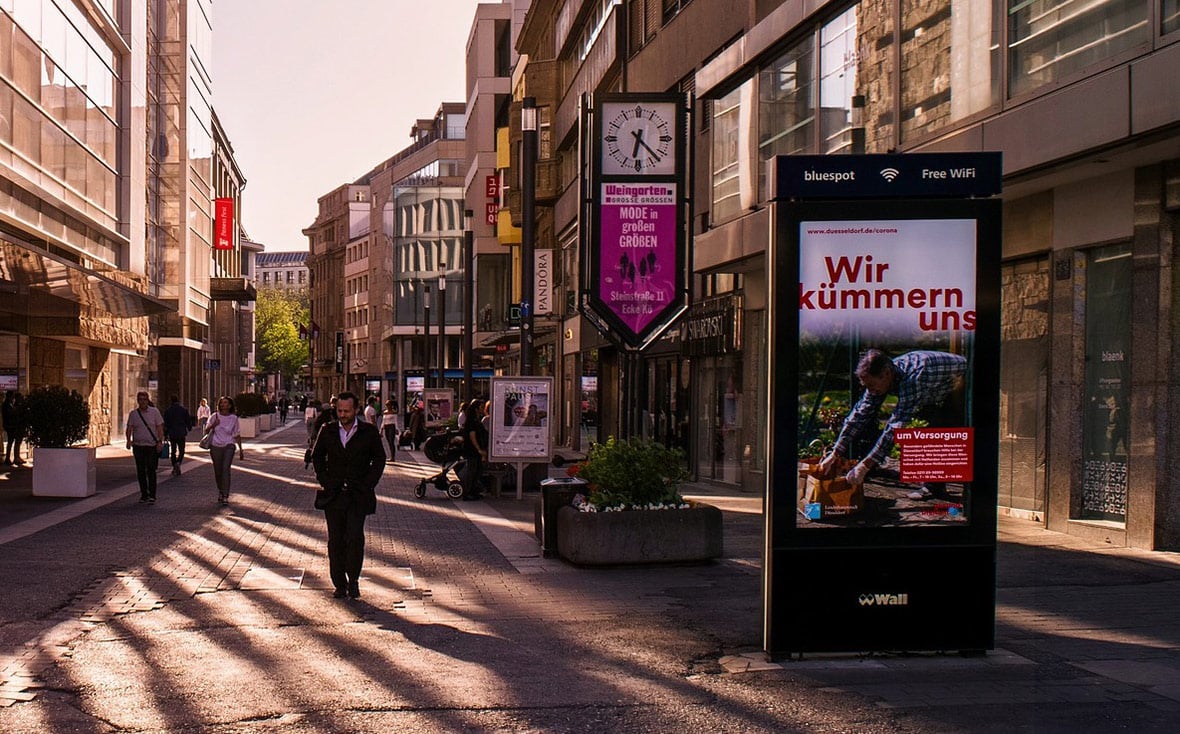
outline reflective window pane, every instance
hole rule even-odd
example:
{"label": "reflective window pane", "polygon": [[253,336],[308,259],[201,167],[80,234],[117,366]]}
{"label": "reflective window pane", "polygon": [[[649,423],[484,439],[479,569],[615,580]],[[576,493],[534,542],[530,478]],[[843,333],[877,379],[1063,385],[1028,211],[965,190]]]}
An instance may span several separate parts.
{"label": "reflective window pane", "polygon": [[851,153],[852,104],[853,97],[858,94],[857,83],[857,69],[859,57],[856,15],[856,9],[850,9],[820,28],[820,94],[821,122],[820,153]]}
{"label": "reflective window pane", "polygon": [[1129,421],[1131,347],[1132,263],[1130,246],[1124,244],[1099,248],[1088,253],[1085,288],[1085,392],[1083,438],[1083,478],[1081,518],[1122,522],[1126,520],[1129,441],[1132,428]]}
{"label": "reflective window pane", "polygon": [[902,139],[908,141],[939,130],[999,103],[1001,87],[1001,50],[1003,4],[996,0],[902,0],[902,106],[900,111]]}
{"label": "reflective window pane", "polygon": [[808,36],[761,72],[759,83],[759,161],[766,161],[778,155],[814,153],[814,125],[816,110],[814,74],[814,49],[812,36]]}
{"label": "reflective window pane", "polygon": [[1015,96],[1067,77],[1086,67],[1109,58],[1134,46],[1149,42],[1152,32],[1148,22],[1150,6],[1141,0],[1102,0],[1086,2],[1074,0],[1008,0],[1009,93]]}
{"label": "reflective window pane", "polygon": [[713,102],[711,175],[712,183],[712,200],[711,219],[715,222],[726,221],[741,212],[740,190],[741,146],[741,113],[743,90],[748,84]]}
{"label": "reflective window pane", "polygon": [[1180,0],[1162,0],[1161,9],[1161,33],[1169,33],[1180,30]]}

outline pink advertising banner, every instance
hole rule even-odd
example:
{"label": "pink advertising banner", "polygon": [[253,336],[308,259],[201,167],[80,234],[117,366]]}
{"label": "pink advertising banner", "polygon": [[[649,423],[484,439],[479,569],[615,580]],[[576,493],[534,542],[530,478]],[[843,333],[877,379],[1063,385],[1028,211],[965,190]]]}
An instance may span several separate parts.
{"label": "pink advertising banner", "polygon": [[677,186],[673,183],[603,183],[601,191],[601,237],[599,265],[599,297],[622,322],[635,333],[641,333],[675,297],[677,280]]}

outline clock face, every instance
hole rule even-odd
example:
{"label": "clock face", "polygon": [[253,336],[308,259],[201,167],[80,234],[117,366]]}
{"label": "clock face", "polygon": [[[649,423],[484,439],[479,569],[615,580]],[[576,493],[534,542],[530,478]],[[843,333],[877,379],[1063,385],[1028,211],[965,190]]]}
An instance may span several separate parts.
{"label": "clock face", "polygon": [[675,136],[676,104],[671,102],[652,103],[616,102],[602,104],[602,173],[606,175],[671,175],[676,173]]}

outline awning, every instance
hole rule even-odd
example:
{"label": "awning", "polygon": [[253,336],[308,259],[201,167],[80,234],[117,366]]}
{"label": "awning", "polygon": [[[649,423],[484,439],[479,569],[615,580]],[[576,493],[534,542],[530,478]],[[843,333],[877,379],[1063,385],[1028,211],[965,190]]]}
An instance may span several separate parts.
{"label": "awning", "polygon": [[114,272],[109,276],[85,267],[29,243],[14,241],[8,233],[0,233],[0,288],[22,299],[27,304],[27,295],[47,295],[122,317],[137,317],[176,310],[175,307],[141,292],[131,285],[118,282],[119,273]]}
{"label": "awning", "polygon": [[211,301],[257,301],[257,292],[255,286],[247,279],[242,277],[232,278],[219,278],[215,277],[210,279],[210,285]]}

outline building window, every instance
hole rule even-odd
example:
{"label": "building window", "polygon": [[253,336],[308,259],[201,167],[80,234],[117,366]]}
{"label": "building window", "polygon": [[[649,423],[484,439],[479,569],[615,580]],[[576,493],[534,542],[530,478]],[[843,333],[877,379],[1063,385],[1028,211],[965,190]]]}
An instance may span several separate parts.
{"label": "building window", "polygon": [[1049,357],[1050,257],[1042,256],[1003,264],[1001,271],[1001,331],[1000,410],[999,505],[1029,512],[1044,512],[1046,508],[1046,475],[1048,412]]}
{"label": "building window", "polygon": [[666,24],[681,11],[682,8],[687,5],[690,0],[662,0],[662,22]]}
{"label": "building window", "polygon": [[962,0],[940,0],[932,5],[928,0],[902,0],[902,94],[901,127],[903,140],[910,141],[998,104],[1001,90],[1001,41],[1003,30],[1002,6],[998,3]]}
{"label": "building window", "polygon": [[298,283],[301,285],[305,284],[306,280],[307,272],[304,270],[299,270],[298,273]]}
{"label": "building window", "polygon": [[1162,0],[1161,11],[1161,33],[1165,34],[1180,30],[1180,0]]}
{"label": "building window", "polygon": [[762,71],[759,86],[759,158],[764,162],[780,155],[814,153],[814,128],[816,109],[814,74],[814,49],[813,36],[809,35]]}
{"label": "building window", "polygon": [[714,103],[712,124],[713,134],[711,168],[712,196],[712,219],[714,223],[726,221],[737,216],[744,210],[743,195],[750,187],[747,181],[750,165],[749,156],[747,151],[750,132],[750,105],[752,93],[752,80],[748,80],[745,84],[719,99]]}
{"label": "building window", "polygon": [[1102,0],[1083,3],[1076,0],[1008,0],[1009,28],[1008,46],[1009,56],[1009,95],[1016,96],[1066,78],[1080,70],[1107,59],[1133,47],[1150,41],[1149,5],[1141,0]]}
{"label": "building window", "polygon": [[1081,518],[1122,522],[1126,521],[1128,475],[1130,374],[1131,362],[1132,258],[1129,243],[1096,248],[1087,254],[1085,292],[1085,389],[1083,411],[1083,480],[1081,510]]}
{"label": "building window", "polygon": [[262,274],[262,280],[264,284],[270,284],[270,272],[265,270]]}

